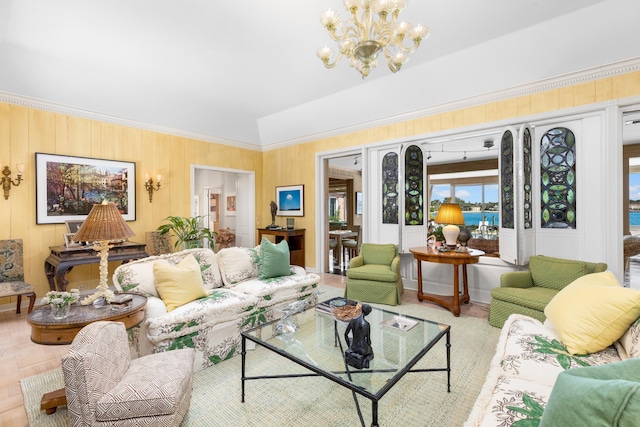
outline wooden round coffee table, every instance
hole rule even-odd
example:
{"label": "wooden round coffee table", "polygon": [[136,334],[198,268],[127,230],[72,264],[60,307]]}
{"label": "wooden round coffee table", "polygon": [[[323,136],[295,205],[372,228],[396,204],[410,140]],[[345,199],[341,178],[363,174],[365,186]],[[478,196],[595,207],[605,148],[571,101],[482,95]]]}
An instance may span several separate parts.
{"label": "wooden round coffee table", "polygon": [[31,339],[34,343],[52,345],[70,344],[76,335],[84,326],[96,321],[118,321],[124,323],[126,329],[132,328],[142,322],[147,298],[138,294],[130,294],[133,298],[129,306],[115,309],[116,306],[108,306],[101,308],[96,308],[91,305],[83,306],[77,303],[71,306],[68,317],[64,319],[54,319],[51,313],[51,307],[47,305],[37,308],[27,315],[27,321],[31,326]]}
{"label": "wooden round coffee table", "polygon": [[[131,303],[121,307],[108,305],[102,308],[96,308],[92,305],[84,306],[77,303],[71,306],[68,317],[64,319],[54,319],[49,305],[42,306],[28,314],[27,321],[31,326],[31,340],[36,344],[55,345],[70,344],[76,335],[84,326],[96,321],[115,321],[124,323],[127,330],[141,323],[144,318],[144,310],[147,300],[145,296],[131,293],[132,297]],[[40,408],[48,414],[54,413],[58,406],[66,405],[66,397],[64,388],[43,395]]]}

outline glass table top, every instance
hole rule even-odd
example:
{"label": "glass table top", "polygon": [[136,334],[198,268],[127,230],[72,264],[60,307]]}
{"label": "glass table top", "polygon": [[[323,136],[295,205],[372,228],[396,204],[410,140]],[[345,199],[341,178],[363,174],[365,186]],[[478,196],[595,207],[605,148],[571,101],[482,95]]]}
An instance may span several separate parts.
{"label": "glass table top", "polygon": [[[242,333],[245,337],[326,377],[366,395],[379,398],[385,393],[431,349],[451,328],[447,325],[377,308],[373,308],[371,313],[364,318],[370,323],[370,334],[374,357],[368,367],[360,370],[344,364],[343,354],[347,347],[344,335],[348,323],[333,320],[333,316],[316,310],[312,307],[304,312],[296,315],[299,331],[290,335],[275,335],[277,321],[270,322]],[[249,373],[251,366],[251,353],[249,351],[247,367]],[[336,335],[341,342],[336,342]],[[424,368],[437,368],[432,366]]]}

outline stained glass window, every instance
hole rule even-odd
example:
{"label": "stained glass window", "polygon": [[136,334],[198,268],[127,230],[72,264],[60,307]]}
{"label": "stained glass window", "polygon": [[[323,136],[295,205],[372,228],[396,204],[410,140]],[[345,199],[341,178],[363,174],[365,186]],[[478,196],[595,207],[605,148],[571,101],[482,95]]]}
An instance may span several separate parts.
{"label": "stained glass window", "polygon": [[514,229],[514,194],[513,181],[514,161],[513,157],[514,147],[514,137],[512,131],[506,130],[503,135],[501,142],[501,169],[500,173],[501,187],[501,214],[502,228]]}
{"label": "stained glass window", "polygon": [[529,128],[525,128],[523,136],[523,168],[524,180],[523,184],[524,212],[524,229],[533,229],[532,189],[532,154],[531,150],[532,146],[532,142],[531,133]]}
{"label": "stained glass window", "polygon": [[541,150],[540,154],[541,160],[541,228],[576,228],[576,157],[575,136],[571,130],[563,127],[559,127],[550,130],[544,134],[541,140]]}
{"label": "stained glass window", "polygon": [[405,153],[405,225],[423,225],[424,221],[423,198],[423,185],[424,181],[423,166],[423,153],[419,146],[411,145]]}
{"label": "stained glass window", "polygon": [[398,153],[389,153],[384,156],[382,163],[382,219],[384,224],[398,224]]}

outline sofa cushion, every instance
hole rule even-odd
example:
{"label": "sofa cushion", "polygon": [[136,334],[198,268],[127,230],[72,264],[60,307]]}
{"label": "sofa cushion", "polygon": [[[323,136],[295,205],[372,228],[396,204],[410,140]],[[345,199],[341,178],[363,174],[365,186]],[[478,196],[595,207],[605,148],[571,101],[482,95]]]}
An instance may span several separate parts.
{"label": "sofa cushion", "polygon": [[288,243],[285,239],[276,244],[273,243],[263,236],[260,246],[259,279],[268,279],[278,277],[291,275],[290,266],[290,255]]}
{"label": "sofa cushion", "polygon": [[376,244],[374,245],[364,244],[361,249],[361,254],[365,264],[379,264],[390,265],[396,256],[397,250],[395,244]]}
{"label": "sofa cushion", "polygon": [[539,427],[592,426],[636,426],[640,417],[640,359],[631,359],[621,362],[597,366],[574,369],[561,373],[558,377],[543,413],[540,422]]}
{"label": "sofa cushion", "polygon": [[177,265],[186,255],[191,255],[199,262],[204,289],[209,290],[221,287],[223,284],[216,258],[216,254],[209,249],[200,249],[191,249],[173,253],[145,258],[123,264],[117,267],[113,275],[113,283],[118,291],[132,292],[159,297],[155,285],[155,280],[153,272],[153,266],[155,262],[161,261],[165,262],[169,265]]}
{"label": "sofa cushion", "polygon": [[640,291],[622,287],[618,283],[612,272],[603,272],[590,274],[576,280],[558,293],[545,308],[545,315],[553,324],[570,354],[579,354],[594,353],[611,345],[625,333],[629,327],[640,315]]}
{"label": "sofa cushion", "polygon": [[550,257],[539,255],[531,256],[529,264],[534,285],[557,290],[561,290],[576,279],[590,272],[584,262]]}
{"label": "sofa cushion", "polygon": [[493,288],[491,291],[492,298],[503,301],[537,310],[542,312],[558,291],[553,289],[542,287],[520,288],[501,287],[499,288]]}
{"label": "sofa cushion", "polygon": [[396,272],[392,271],[390,265],[372,264],[366,264],[360,267],[354,267],[347,269],[347,276],[351,279],[367,280],[369,281],[388,282],[394,283],[398,280],[398,275]]}
{"label": "sofa cushion", "polygon": [[168,265],[163,262],[155,262],[153,265],[153,271],[157,290],[161,298],[165,304],[169,312],[176,308],[196,299],[206,296],[206,292],[203,286],[202,277],[200,273],[200,266],[196,260],[192,255],[187,255],[179,264],[175,266]]}
{"label": "sofa cushion", "polygon": [[258,277],[259,255],[259,246],[256,248],[230,247],[221,249],[217,254],[218,262],[223,282],[227,286],[233,286],[245,280]]}
{"label": "sofa cushion", "polygon": [[192,349],[183,349],[136,359],[131,364],[121,381],[112,389],[101,397],[96,403],[95,412],[97,421],[118,421],[124,418],[133,418],[172,414],[176,412],[184,394],[191,392],[194,353]]}

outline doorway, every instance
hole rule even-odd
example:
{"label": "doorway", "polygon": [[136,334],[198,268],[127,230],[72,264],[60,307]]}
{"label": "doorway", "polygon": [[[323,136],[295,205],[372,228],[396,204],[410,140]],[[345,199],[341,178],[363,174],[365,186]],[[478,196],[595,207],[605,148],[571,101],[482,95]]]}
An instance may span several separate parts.
{"label": "doorway", "polygon": [[203,216],[203,223],[216,232],[227,229],[235,235],[235,246],[244,247],[255,247],[255,172],[241,170],[218,168],[201,165],[192,165],[191,172],[192,216]]}
{"label": "doorway", "polygon": [[[362,194],[362,164],[360,152],[350,152],[350,153],[324,159],[325,166],[322,180],[324,184],[322,192],[323,198],[321,206],[323,214],[321,219],[325,238],[322,252],[324,256],[323,271],[328,273],[345,274],[348,266],[348,251],[343,252],[342,239],[330,235],[331,232],[348,230],[350,228],[358,228],[358,233],[363,222],[363,211],[356,212],[356,193]],[[353,235],[344,238],[353,239]]]}

